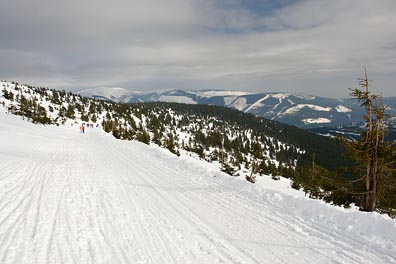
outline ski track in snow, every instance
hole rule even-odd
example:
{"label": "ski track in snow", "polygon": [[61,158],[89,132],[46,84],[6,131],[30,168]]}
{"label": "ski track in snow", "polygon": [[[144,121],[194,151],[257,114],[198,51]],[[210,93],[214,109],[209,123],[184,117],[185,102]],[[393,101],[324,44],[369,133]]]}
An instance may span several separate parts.
{"label": "ski track in snow", "polygon": [[240,179],[230,177],[192,161],[188,157],[178,158],[165,150],[135,142],[118,141],[98,129],[88,129],[85,135],[78,134],[77,128],[35,126],[0,113],[3,120],[12,120],[0,126],[0,225],[0,263],[238,263],[242,264],[255,263],[396,263],[396,254],[393,250],[352,236],[326,225],[326,221],[314,213],[309,217],[302,217],[298,203],[287,205],[282,196],[272,190],[258,192],[254,186]]}

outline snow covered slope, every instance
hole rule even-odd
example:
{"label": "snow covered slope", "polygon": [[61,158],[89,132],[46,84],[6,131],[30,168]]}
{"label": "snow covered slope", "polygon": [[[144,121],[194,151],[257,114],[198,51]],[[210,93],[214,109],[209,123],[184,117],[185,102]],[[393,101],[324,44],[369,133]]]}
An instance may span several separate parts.
{"label": "snow covered slope", "polygon": [[85,134],[80,134],[77,126],[45,126],[28,123],[19,117],[7,114],[0,108],[0,263],[7,263],[358,263],[396,263],[396,221],[375,213],[366,213],[334,207],[317,200],[310,200],[297,191],[290,188],[286,180],[274,181],[262,176],[255,186],[240,178],[233,177],[217,172],[218,165],[200,161],[183,154],[178,158],[161,148],[136,142],[116,140],[98,128],[88,128]]}
{"label": "snow covered slope", "polygon": [[89,97],[97,98],[106,100],[115,101],[122,103],[128,102],[130,98],[139,95],[139,92],[134,92],[124,88],[116,87],[100,87],[96,88],[86,89],[79,92],[82,96]]}

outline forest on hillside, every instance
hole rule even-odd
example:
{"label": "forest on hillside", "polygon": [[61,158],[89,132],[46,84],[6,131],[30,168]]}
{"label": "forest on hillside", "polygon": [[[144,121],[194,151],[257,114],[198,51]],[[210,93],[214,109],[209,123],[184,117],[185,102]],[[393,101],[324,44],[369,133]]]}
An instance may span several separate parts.
{"label": "forest on hillside", "polygon": [[[365,183],[353,180],[358,179],[361,171],[340,140],[321,136],[295,127],[240,112],[236,110],[219,106],[170,103],[149,103],[121,104],[83,97],[75,94],[39,87],[35,87],[13,83],[2,83],[0,90],[2,94],[2,104],[12,113],[23,116],[35,123],[62,125],[68,122],[100,124],[105,131],[120,139],[127,140],[137,140],[147,144],[156,144],[167,149],[176,155],[180,155],[182,149],[210,162],[219,161],[222,170],[233,176],[244,175],[268,175],[276,179],[280,176],[291,178],[294,188],[304,190],[310,197],[323,199],[334,204],[349,206],[352,202],[360,206],[364,203],[360,190]],[[393,212],[396,207],[396,194],[390,190],[383,199],[378,201],[378,208],[384,212]],[[247,177],[252,183],[256,179]]]}

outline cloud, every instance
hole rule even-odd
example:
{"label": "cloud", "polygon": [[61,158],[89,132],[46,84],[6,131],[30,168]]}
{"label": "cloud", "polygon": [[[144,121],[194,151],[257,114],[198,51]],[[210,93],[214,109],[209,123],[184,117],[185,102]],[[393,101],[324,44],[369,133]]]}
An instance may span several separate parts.
{"label": "cloud", "polygon": [[1,78],[71,90],[101,86],[121,86],[133,89],[156,89],[177,88],[200,89],[205,88],[301,92],[334,97],[348,96],[348,87],[356,86],[356,78],[360,76],[363,67],[367,66],[372,77],[380,77],[375,83],[385,95],[395,95],[392,87],[395,82],[396,56],[395,1],[335,0],[276,1],[236,0],[223,1],[215,0],[148,0],[144,1],[124,0],[106,1],[102,0],[40,1],[16,0],[5,0],[0,3],[0,65]]}

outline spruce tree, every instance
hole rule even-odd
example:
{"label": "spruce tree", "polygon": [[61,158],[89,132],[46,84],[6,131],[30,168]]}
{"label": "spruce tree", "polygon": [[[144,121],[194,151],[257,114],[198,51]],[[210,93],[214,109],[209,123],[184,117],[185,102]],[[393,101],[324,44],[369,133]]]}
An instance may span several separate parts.
{"label": "spruce tree", "polygon": [[365,181],[365,189],[362,193],[364,196],[364,202],[361,208],[365,211],[374,211],[379,201],[378,200],[379,195],[384,196],[383,192],[387,187],[380,184],[386,184],[392,174],[387,159],[394,159],[394,149],[391,142],[385,142],[385,133],[388,132],[384,122],[385,114],[385,107],[382,101],[382,97],[378,95],[372,94],[369,90],[369,82],[366,69],[364,78],[359,79],[362,90],[358,88],[352,89],[351,96],[359,101],[366,111],[366,115],[364,117],[366,121],[366,126],[359,141],[346,142],[347,146],[351,148],[354,152],[354,158],[364,170],[362,177]]}

